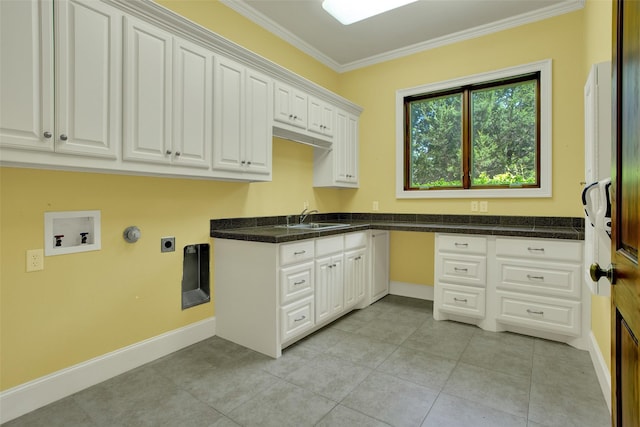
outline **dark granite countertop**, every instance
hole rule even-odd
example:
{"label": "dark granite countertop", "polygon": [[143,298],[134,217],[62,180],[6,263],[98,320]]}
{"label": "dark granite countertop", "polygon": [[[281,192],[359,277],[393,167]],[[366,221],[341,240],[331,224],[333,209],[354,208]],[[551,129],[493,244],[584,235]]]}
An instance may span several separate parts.
{"label": "dark granite countertop", "polygon": [[348,227],[325,230],[297,229],[274,227],[286,224],[286,216],[214,219],[210,220],[210,236],[216,238],[272,243],[280,243],[346,233],[355,231],[371,229],[398,231],[456,233],[508,236],[531,238],[548,238],[570,240],[584,240],[584,219],[567,217],[540,217],[469,215],[407,214],[347,213],[311,214],[306,222],[339,222],[349,224]]}

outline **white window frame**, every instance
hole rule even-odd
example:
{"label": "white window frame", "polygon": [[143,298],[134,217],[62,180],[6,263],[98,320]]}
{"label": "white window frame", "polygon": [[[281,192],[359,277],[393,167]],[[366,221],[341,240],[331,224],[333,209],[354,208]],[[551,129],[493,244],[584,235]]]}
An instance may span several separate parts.
{"label": "white window frame", "polygon": [[[454,79],[400,90],[396,91],[396,197],[400,199],[459,198],[543,198],[552,197],[552,59],[540,61],[469,76]],[[533,72],[540,72],[540,165],[539,188],[521,188],[473,189],[410,191],[404,190],[404,127],[405,123],[404,110],[404,97],[428,93],[500,79],[512,77]]]}

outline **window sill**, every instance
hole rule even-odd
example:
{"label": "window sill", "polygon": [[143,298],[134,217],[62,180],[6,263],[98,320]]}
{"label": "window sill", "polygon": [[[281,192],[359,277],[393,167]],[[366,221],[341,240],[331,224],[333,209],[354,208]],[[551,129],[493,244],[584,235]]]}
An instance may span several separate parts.
{"label": "window sill", "polygon": [[396,198],[401,199],[440,199],[447,198],[451,199],[472,198],[501,198],[505,199],[510,198],[548,198],[552,196],[551,189],[544,186],[540,188],[481,189],[451,190],[423,190],[406,191],[402,188],[396,190]]}

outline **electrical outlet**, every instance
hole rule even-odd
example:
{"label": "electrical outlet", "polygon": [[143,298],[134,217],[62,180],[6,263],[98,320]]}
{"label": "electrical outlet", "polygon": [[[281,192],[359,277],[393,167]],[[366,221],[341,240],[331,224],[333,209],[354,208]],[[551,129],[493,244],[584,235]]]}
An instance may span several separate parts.
{"label": "electrical outlet", "polygon": [[479,208],[478,207],[478,201],[471,201],[471,208],[470,208],[472,212],[477,212]]}
{"label": "electrical outlet", "polygon": [[175,250],[175,237],[162,237],[161,240],[161,252],[174,252]]}
{"label": "electrical outlet", "polygon": [[44,269],[44,256],[43,249],[37,249],[33,250],[26,250],[26,272],[40,271]]}
{"label": "electrical outlet", "polygon": [[373,201],[372,208],[373,211],[378,211],[379,209],[379,202],[377,201]]}
{"label": "electrical outlet", "polygon": [[479,208],[480,212],[484,212],[484,213],[488,212],[488,201],[480,201]]}

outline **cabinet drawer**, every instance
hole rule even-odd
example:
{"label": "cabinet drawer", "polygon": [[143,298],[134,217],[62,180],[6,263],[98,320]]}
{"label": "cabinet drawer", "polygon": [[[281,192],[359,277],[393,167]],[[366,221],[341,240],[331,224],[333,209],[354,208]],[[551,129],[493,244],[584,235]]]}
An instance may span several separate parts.
{"label": "cabinet drawer", "polygon": [[314,240],[304,240],[299,242],[283,244],[280,247],[280,266],[284,265],[314,259]]}
{"label": "cabinet drawer", "polygon": [[280,304],[282,305],[286,304],[313,293],[313,280],[314,276],[313,271],[313,261],[299,265],[295,265],[290,267],[284,268],[280,270],[280,287],[281,297]]}
{"label": "cabinet drawer", "polygon": [[344,247],[344,235],[338,235],[336,236],[316,239],[315,244],[315,250],[316,256],[320,256],[324,255],[338,252],[342,252]]}
{"label": "cabinet drawer", "polygon": [[281,341],[284,342],[311,328],[314,324],[314,300],[312,296],[310,296],[299,301],[283,307],[281,309]]}
{"label": "cabinet drawer", "polygon": [[462,253],[479,254],[486,254],[487,250],[487,242],[485,237],[473,237],[465,235],[447,235],[437,234],[437,251]]}
{"label": "cabinet drawer", "polygon": [[497,260],[500,277],[498,288],[508,290],[574,299],[579,299],[581,294],[581,264],[566,264],[547,262],[543,263],[499,258]]}
{"label": "cabinet drawer", "polygon": [[498,238],[496,241],[496,255],[508,257],[522,257],[530,259],[550,259],[555,260],[582,261],[582,243],[578,242],[538,239],[512,239]]}
{"label": "cabinet drawer", "polygon": [[566,335],[579,336],[581,331],[580,323],[581,315],[581,306],[580,302],[530,295],[523,295],[498,291],[498,313],[497,320],[504,323],[533,328]]}
{"label": "cabinet drawer", "polygon": [[367,246],[367,232],[353,232],[355,233],[344,234],[344,248],[345,250],[358,248]]}
{"label": "cabinet drawer", "polygon": [[477,286],[484,287],[486,282],[486,257],[473,255],[441,254],[437,257],[439,264],[438,268],[439,272],[437,279],[463,284],[467,284]]}
{"label": "cabinet drawer", "polygon": [[485,289],[442,283],[439,283],[436,288],[440,295],[441,304],[438,308],[442,311],[478,318],[485,318]]}

